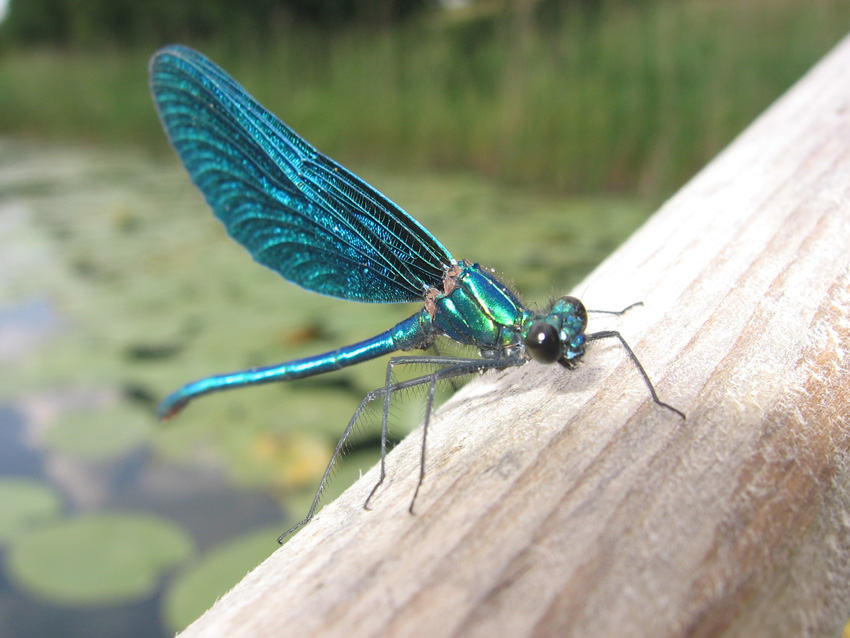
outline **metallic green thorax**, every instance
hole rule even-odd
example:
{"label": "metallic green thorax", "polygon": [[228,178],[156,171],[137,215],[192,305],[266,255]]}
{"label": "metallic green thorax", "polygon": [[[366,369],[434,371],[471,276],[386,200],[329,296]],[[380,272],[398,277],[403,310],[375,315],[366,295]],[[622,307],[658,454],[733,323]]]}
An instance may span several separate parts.
{"label": "metallic green thorax", "polygon": [[547,314],[536,314],[526,309],[513,292],[495,276],[491,270],[483,269],[478,263],[461,262],[451,278],[451,284],[444,287],[450,291],[437,295],[433,302],[433,311],[426,305],[426,312],[431,320],[431,330],[464,344],[475,346],[485,358],[521,356],[529,329],[536,322],[544,322],[553,326],[558,333],[563,348],[558,359],[565,365],[583,354],[586,315],[583,306],[569,298],[559,299]]}
{"label": "metallic green thorax", "polygon": [[451,279],[452,284],[444,286],[451,292],[439,294],[434,301],[433,326],[440,333],[456,341],[477,347],[482,353],[515,348],[521,344],[521,329],[530,314],[512,292],[489,272],[481,268],[479,264],[464,262],[459,266],[459,274]]}

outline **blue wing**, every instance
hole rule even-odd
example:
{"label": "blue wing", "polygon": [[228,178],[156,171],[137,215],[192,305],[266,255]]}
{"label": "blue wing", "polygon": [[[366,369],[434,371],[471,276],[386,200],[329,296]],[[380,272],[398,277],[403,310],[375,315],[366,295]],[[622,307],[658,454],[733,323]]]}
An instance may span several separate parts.
{"label": "blue wing", "polygon": [[369,302],[397,302],[422,300],[424,288],[442,286],[443,266],[451,261],[451,255],[423,226],[383,195],[336,162],[323,155],[263,107],[219,67],[199,53],[183,46],[169,46],[155,53],[150,64],[151,87],[161,121],[184,166],[229,234],[249,250],[255,260],[308,290],[345,299]]}

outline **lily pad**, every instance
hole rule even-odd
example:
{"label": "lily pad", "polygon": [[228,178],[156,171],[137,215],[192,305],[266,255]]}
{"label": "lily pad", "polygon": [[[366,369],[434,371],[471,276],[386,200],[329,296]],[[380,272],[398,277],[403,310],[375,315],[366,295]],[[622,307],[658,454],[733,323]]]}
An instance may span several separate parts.
{"label": "lily pad", "polygon": [[14,536],[56,516],[60,512],[61,501],[58,495],[46,485],[36,480],[7,478],[0,480],[0,533],[0,542],[6,542]]}
{"label": "lily pad", "polygon": [[174,580],[165,595],[163,612],[164,620],[169,629],[176,632],[182,630],[208,609],[220,597],[240,581],[251,570],[278,548],[276,539],[285,525],[284,524],[256,531],[228,542],[209,554]]}
{"label": "lily pad", "polygon": [[42,527],[23,536],[16,537],[9,547],[7,562],[9,572],[16,585],[27,590],[33,595],[58,604],[84,606],[124,603],[153,595],[164,572],[185,560],[193,548],[192,539],[179,527],[155,517],[135,515],[97,515],[81,517]]}

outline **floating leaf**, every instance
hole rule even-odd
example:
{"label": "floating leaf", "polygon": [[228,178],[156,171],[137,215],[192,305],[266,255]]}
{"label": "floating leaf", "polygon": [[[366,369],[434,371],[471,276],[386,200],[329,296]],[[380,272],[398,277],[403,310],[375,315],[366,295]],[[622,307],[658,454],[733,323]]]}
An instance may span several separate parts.
{"label": "floating leaf", "polygon": [[23,536],[17,537],[10,543],[7,564],[11,576],[18,586],[37,596],[55,603],[78,606],[113,604],[136,600],[153,594],[163,573],[186,559],[192,551],[192,541],[181,528],[158,518],[138,515],[97,515],[81,517],[42,527]]}
{"label": "floating leaf", "polygon": [[257,531],[228,542],[209,554],[174,580],[166,593],[163,613],[166,625],[173,631],[181,630],[191,623],[212,605],[217,599],[240,581],[251,570],[278,548],[276,539],[285,525],[281,525]]}
{"label": "floating leaf", "polygon": [[35,480],[6,478],[0,481],[0,529],[0,542],[5,542],[21,532],[30,529],[37,524],[56,516],[60,510],[61,504],[59,496],[45,484]]}

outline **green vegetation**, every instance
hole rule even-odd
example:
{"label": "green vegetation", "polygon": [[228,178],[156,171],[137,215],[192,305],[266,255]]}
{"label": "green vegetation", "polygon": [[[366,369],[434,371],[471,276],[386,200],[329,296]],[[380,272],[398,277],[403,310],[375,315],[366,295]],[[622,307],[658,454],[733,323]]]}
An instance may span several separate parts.
{"label": "green vegetation", "polygon": [[0,502],[4,503],[0,511],[0,543],[7,543],[18,535],[25,533],[33,527],[55,518],[59,515],[61,507],[59,495],[46,485],[38,481],[31,479],[5,477],[0,479]]}
{"label": "green vegetation", "polygon": [[[2,37],[13,42],[33,43],[37,42],[89,48],[107,43],[140,43],[162,38],[174,39],[203,37],[215,33],[226,33],[233,38],[251,38],[274,30],[283,24],[329,28],[362,24],[389,26],[423,13],[426,9],[436,7],[436,0],[214,0],[146,0],[140,3],[129,0],[82,0],[75,2],[64,0],[10,0],[11,9],[2,29]],[[557,3],[564,0],[544,0]]]}
{"label": "green vegetation", "polygon": [[257,565],[270,555],[276,547],[273,540],[281,531],[279,526],[264,528],[236,538],[215,549],[187,568],[182,570],[169,585],[164,598],[164,608],[163,613],[166,624],[172,632],[180,631],[213,605],[218,598],[244,578],[246,571]]}
{"label": "green vegetation", "polygon": [[93,460],[114,458],[144,443],[148,443],[152,434],[150,415],[124,402],[109,409],[72,411],[65,412],[45,436],[46,447],[52,451]]}
{"label": "green vegetation", "polygon": [[[715,2],[658,0],[644,3],[600,2],[592,12],[570,3],[542,16],[471,8],[430,14],[408,23],[380,29],[359,27],[344,31],[278,25],[270,36],[193,39],[188,42],[217,60],[265,104],[325,152],[351,165],[373,164],[413,170],[472,170],[511,183],[530,185],[564,193],[635,192],[656,200],[674,190],[816,62],[850,27],[850,10],[845,0],[792,1],[720,0]],[[163,150],[165,146],[146,88],[146,60],[156,45],[134,45],[129,49],[7,49],[0,61],[0,135],[61,138],[124,146],[128,142]]]}
{"label": "green vegetation", "polygon": [[8,549],[7,568],[17,584],[44,599],[67,605],[118,603],[150,596],[159,584],[163,574],[186,559],[194,550],[192,540],[181,528],[157,517],[131,514],[104,515],[83,516],[43,526],[17,538]]}

